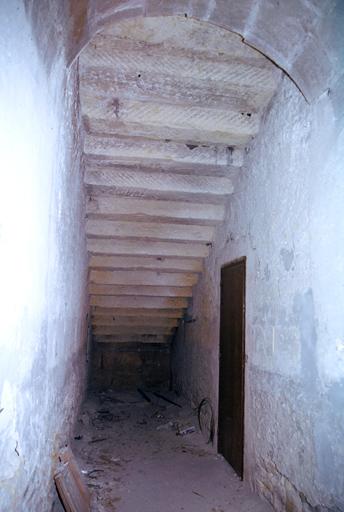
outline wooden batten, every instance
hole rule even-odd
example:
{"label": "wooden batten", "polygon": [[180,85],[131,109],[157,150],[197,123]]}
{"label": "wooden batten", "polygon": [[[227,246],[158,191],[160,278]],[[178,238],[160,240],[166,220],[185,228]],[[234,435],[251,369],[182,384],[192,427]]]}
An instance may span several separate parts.
{"label": "wooden batten", "polygon": [[120,326],[149,326],[147,327],[160,326],[174,328],[178,326],[178,320],[176,319],[155,317],[149,316],[151,317],[139,316],[135,317],[127,316],[129,317],[120,316],[98,315],[93,315],[91,318],[91,322],[93,326],[113,326],[111,325]]}
{"label": "wooden batten", "polygon": [[88,289],[90,295],[113,295],[122,296],[120,295],[149,296],[174,297],[192,297],[192,287],[176,286],[150,286],[152,285],[145,286],[141,285],[137,286],[120,285],[98,284],[94,284],[90,283]]}
{"label": "wooden batten", "polygon": [[149,286],[164,286],[189,287],[195,285],[198,279],[198,274],[186,273],[172,273],[156,272],[148,270],[140,271],[111,271],[91,270],[89,277],[89,283],[115,285],[127,285],[138,286],[142,285]]}
{"label": "wooden batten", "polygon": [[110,195],[91,195],[88,200],[86,206],[88,216],[108,218],[123,220],[136,220],[160,222],[182,222],[186,224],[215,225],[223,221],[226,207],[222,204],[206,204],[177,201],[159,200],[141,199],[129,197],[114,197]]}
{"label": "wooden batten", "polygon": [[118,343],[122,344],[135,343],[145,343],[149,344],[152,343],[163,344],[167,344],[171,342],[173,335],[143,334],[145,335],[135,334],[134,335],[128,334],[120,334],[118,335],[94,335],[93,338],[95,343],[112,344],[116,344]]}
{"label": "wooden batten", "polygon": [[185,313],[185,309],[175,309],[153,308],[125,307],[110,307],[92,306],[90,310],[92,315],[109,316],[117,318],[118,317],[128,317],[133,318],[137,317],[162,318],[169,318],[178,319],[183,317]]}
{"label": "wooden batten", "polygon": [[167,326],[160,326],[152,325],[154,326],[141,325],[143,326],[135,325],[128,326],[105,325],[96,325],[92,327],[92,331],[95,336],[102,335],[141,335],[149,334],[164,335],[172,335],[174,328]]}
{"label": "wooden batten", "polygon": [[139,137],[134,138],[124,137],[115,137],[111,134],[107,135],[98,135],[87,133],[85,137],[85,152],[87,156],[91,155],[95,156],[112,158],[118,162],[127,163],[151,161],[163,161],[167,160],[179,164],[195,164],[215,166],[227,166],[232,164],[232,152],[227,145],[223,146],[185,143],[171,141],[143,139]]}
{"label": "wooden batten", "polygon": [[122,269],[133,270],[143,270],[147,269],[151,270],[169,272],[189,272],[198,273],[202,272],[203,266],[203,259],[191,259],[167,257],[153,257],[131,256],[113,256],[91,255],[89,262],[89,268],[92,269],[124,270]]}
{"label": "wooden batten", "polygon": [[118,239],[114,240],[101,238],[87,238],[87,249],[92,254],[99,254],[129,256],[135,256],[140,255],[145,256],[193,258],[205,258],[208,254],[211,243],[181,242],[168,242],[160,241],[160,242],[144,240],[124,240]]}
{"label": "wooden batten", "polygon": [[117,238],[128,239],[132,238],[139,239],[145,238],[151,240],[156,240],[191,241],[208,243],[212,241],[214,233],[214,228],[209,226],[191,225],[169,224],[121,221],[99,220],[89,219],[86,223],[86,233],[88,237],[113,238]]}
{"label": "wooden batten", "polygon": [[201,176],[168,172],[149,172],[143,171],[139,172],[127,169],[119,170],[115,167],[110,166],[101,168],[88,165],[86,169],[84,181],[88,185],[107,187],[116,191],[122,190],[134,193],[144,193],[145,191],[157,193],[162,192],[166,194],[170,193],[172,197],[176,194],[188,194],[192,197],[193,195],[224,196],[230,195],[234,189],[232,179],[228,177],[220,176]]}
{"label": "wooden batten", "polygon": [[123,296],[118,297],[116,296],[96,296],[90,295],[90,306],[98,306],[108,308],[122,308],[129,309],[127,308],[154,309],[183,309],[188,307],[188,301],[186,298],[154,297],[145,297]]}
{"label": "wooden batten", "polygon": [[247,145],[258,132],[261,116],[275,92],[281,72],[261,54],[245,44],[238,35],[190,17],[169,16],[162,18],[147,16],[118,21],[108,26],[94,37],[79,56],[81,113],[85,131],[84,144],[85,188],[88,198],[86,206],[86,236],[89,259],[88,289],[94,340],[99,343],[168,343],[191,302],[193,290],[216,238],[216,230],[224,221],[228,203],[244,164]]}

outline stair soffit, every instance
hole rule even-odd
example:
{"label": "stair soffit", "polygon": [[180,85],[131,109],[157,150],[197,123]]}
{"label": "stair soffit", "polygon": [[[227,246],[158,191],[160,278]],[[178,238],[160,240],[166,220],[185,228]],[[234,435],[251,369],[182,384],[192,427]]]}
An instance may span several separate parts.
{"label": "stair soffit", "polygon": [[196,19],[173,16],[161,18],[134,18],[111,25],[95,36],[81,54],[79,59],[81,112],[85,131],[85,184],[87,196],[86,236],[89,255],[89,289],[92,327],[95,340],[102,343],[109,341],[125,342],[142,341],[166,343],[171,340],[181,318],[192,299],[192,291],[211,248],[217,226],[223,222],[226,202],[235,189],[236,176],[241,172],[245,147],[258,132],[262,113],[274,94],[281,73],[268,59],[244,43],[238,35]]}

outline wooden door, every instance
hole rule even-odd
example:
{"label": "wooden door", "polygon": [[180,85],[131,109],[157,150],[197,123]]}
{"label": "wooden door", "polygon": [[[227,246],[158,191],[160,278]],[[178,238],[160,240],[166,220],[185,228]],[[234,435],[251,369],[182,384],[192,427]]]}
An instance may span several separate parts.
{"label": "wooden door", "polygon": [[246,259],[242,259],[225,266],[221,269],[221,309],[220,332],[220,357],[219,380],[219,412],[218,435],[218,451],[223,455],[239,476],[243,478],[244,423],[244,376],[245,354],[245,295]]}

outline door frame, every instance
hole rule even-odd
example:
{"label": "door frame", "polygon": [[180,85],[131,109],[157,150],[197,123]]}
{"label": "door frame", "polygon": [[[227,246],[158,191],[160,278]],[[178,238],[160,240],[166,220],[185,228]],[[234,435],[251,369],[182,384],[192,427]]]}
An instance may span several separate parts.
{"label": "door frame", "polygon": [[222,292],[221,288],[222,282],[222,272],[224,268],[234,266],[239,263],[244,263],[244,285],[243,289],[242,334],[242,345],[243,349],[242,354],[242,439],[243,443],[242,458],[242,480],[244,480],[245,470],[245,445],[246,447],[245,430],[246,404],[246,364],[247,360],[246,349],[246,299],[247,277],[247,256],[242,256],[223,264],[220,269],[220,311],[219,334],[218,357],[218,397],[217,420],[217,452],[219,447],[219,437],[220,433],[219,429],[220,409],[220,390],[221,368],[221,364],[220,360],[221,356],[221,308]]}

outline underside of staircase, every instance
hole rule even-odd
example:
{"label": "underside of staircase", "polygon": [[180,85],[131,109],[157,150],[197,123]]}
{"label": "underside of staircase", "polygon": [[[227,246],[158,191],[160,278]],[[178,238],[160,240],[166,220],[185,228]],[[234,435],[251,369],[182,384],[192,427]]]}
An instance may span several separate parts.
{"label": "underside of staircase", "polygon": [[204,260],[211,250],[216,229],[224,220],[226,206],[235,190],[236,176],[243,171],[245,148],[259,130],[260,119],[277,87],[280,72],[268,59],[244,43],[238,35],[193,18],[174,16],[162,18],[134,18],[111,25],[95,36],[80,55],[80,94],[84,132],[85,185],[87,194],[87,216],[86,225],[89,256],[89,287],[92,333],[95,341],[169,343],[192,298],[193,289],[202,271]]}

